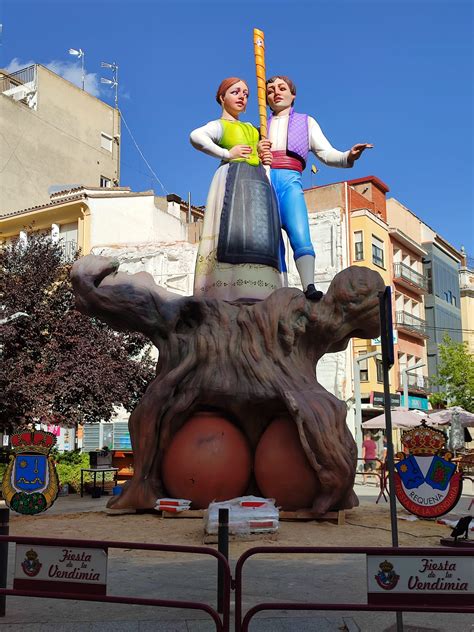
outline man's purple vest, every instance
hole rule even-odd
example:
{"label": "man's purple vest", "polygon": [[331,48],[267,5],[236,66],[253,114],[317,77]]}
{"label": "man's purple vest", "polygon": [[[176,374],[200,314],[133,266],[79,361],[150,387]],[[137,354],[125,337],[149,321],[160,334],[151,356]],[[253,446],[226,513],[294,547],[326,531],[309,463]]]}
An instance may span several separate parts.
{"label": "man's purple vest", "polygon": [[[305,168],[307,158],[309,151],[308,116],[308,115],[294,112],[293,108],[291,108],[289,117],[287,141],[287,151],[298,156],[303,162],[303,169]],[[268,134],[273,117],[273,115],[271,115],[268,122]]]}

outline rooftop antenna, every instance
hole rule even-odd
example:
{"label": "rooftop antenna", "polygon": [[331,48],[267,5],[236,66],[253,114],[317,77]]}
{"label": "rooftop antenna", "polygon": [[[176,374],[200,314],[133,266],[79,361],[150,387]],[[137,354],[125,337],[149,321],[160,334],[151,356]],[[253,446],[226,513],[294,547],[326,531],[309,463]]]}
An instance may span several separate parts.
{"label": "rooftop antenna", "polygon": [[81,60],[82,64],[82,90],[86,89],[85,88],[85,70],[84,66],[85,62],[85,54],[83,50],[82,49],[78,49],[70,48],[68,52],[69,52],[69,54],[74,56]]}
{"label": "rooftop antenna", "polygon": [[100,79],[101,83],[109,85],[115,89],[115,108],[118,109],[118,72],[119,66],[115,62],[111,63],[105,62],[101,62],[101,68],[107,68],[112,70],[112,79],[104,78]]}

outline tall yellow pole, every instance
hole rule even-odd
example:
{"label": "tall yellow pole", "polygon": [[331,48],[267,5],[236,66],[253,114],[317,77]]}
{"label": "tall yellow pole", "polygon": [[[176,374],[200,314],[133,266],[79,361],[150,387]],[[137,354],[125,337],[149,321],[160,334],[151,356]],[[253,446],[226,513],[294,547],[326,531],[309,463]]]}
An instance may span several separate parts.
{"label": "tall yellow pole", "polygon": [[254,29],[253,33],[254,39],[254,54],[256,67],[257,83],[257,95],[260,124],[260,134],[262,139],[267,139],[267,105],[266,100],[265,55],[264,32],[258,29]]}

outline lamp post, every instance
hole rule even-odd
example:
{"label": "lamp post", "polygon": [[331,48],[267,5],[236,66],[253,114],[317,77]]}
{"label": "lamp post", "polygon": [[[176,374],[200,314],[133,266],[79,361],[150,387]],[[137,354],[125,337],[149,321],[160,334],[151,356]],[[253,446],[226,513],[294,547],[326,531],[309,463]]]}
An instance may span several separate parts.
{"label": "lamp post", "polygon": [[420,362],[412,366],[402,369],[403,394],[404,398],[404,407],[407,411],[409,410],[408,393],[408,373],[418,368],[420,368],[426,365],[424,362]]}
{"label": "lamp post", "polygon": [[382,355],[379,351],[375,351],[359,356],[354,356],[353,361],[354,387],[355,413],[355,437],[357,445],[358,454],[361,454],[362,448],[362,438],[360,430],[362,421],[361,400],[360,375],[360,370],[359,363],[372,357],[373,357]]}
{"label": "lamp post", "polygon": [[69,54],[74,56],[81,60],[82,64],[81,66],[82,70],[82,90],[86,89],[85,88],[85,70],[84,66],[85,60],[85,54],[83,50],[81,49],[76,49],[70,48],[68,52],[69,52]]}

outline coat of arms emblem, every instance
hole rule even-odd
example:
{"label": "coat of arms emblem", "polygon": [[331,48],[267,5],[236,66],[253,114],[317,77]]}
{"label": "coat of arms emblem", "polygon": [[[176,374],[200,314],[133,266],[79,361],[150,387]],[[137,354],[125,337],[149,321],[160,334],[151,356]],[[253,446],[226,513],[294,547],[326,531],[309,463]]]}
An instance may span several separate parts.
{"label": "coat of arms emblem", "polygon": [[457,503],[462,491],[462,478],[456,464],[452,462],[453,454],[446,449],[447,438],[444,432],[427,427],[423,421],[421,426],[406,432],[402,435],[402,442],[408,451],[408,455],[401,453],[397,455],[401,460],[395,464],[395,487],[397,499],[410,512],[421,517],[437,517],[449,512]]}
{"label": "coat of arms emblem", "polygon": [[31,549],[26,552],[24,561],[20,564],[25,574],[29,577],[34,577],[38,574],[42,567],[42,565],[40,561],[37,552],[33,549]]}
{"label": "coat of arms emblem", "polygon": [[375,579],[378,585],[385,590],[392,590],[397,584],[399,580],[400,576],[395,573],[393,565],[388,560],[384,560],[379,566],[379,571],[375,577]]}
{"label": "coat of arms emblem", "polygon": [[53,503],[58,495],[59,483],[56,470],[52,459],[48,454],[56,442],[56,438],[52,433],[41,431],[26,431],[12,435],[11,441],[14,454],[10,457],[10,461],[4,475],[2,485],[2,493],[7,505],[16,512],[29,515],[37,514],[49,508]]}

